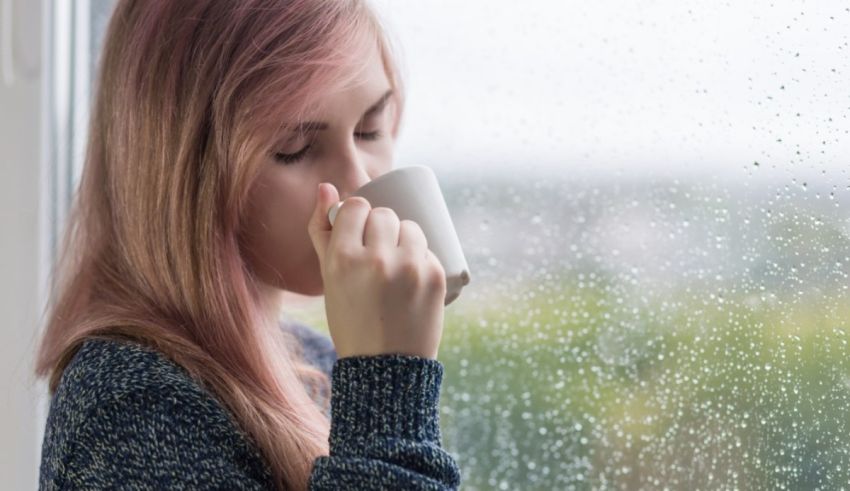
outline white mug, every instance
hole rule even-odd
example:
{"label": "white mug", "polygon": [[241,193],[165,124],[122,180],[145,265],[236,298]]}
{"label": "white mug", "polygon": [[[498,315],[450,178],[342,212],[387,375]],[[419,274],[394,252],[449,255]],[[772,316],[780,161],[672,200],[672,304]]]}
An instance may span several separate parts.
{"label": "white mug", "polygon": [[[470,282],[469,269],[436,176],[429,167],[416,165],[394,169],[368,182],[351,195],[366,198],[372,207],[386,207],[392,209],[401,220],[407,219],[416,222],[424,232],[429,248],[440,261],[446,273],[447,289],[444,305],[448,305],[458,297],[463,287]],[[328,216],[332,226],[338,210],[343,202],[339,202],[330,208]]]}

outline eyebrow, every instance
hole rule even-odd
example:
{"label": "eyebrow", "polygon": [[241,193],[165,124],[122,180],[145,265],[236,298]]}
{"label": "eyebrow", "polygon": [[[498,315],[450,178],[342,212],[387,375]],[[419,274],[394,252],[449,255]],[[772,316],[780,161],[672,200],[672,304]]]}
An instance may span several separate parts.
{"label": "eyebrow", "polygon": [[[376,114],[384,108],[389,98],[393,93],[393,89],[389,89],[373,104],[364,112],[363,117],[367,117]],[[299,123],[292,127],[291,131],[323,130],[327,129],[328,124],[324,122],[310,121]]]}

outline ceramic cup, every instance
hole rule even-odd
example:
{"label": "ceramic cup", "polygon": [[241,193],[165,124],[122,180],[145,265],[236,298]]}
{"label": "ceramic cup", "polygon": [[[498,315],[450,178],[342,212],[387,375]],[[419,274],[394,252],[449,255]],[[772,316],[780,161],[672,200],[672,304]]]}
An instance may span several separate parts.
{"label": "ceramic cup", "polygon": [[[463,287],[470,282],[470,273],[464,254],[436,176],[430,168],[425,166],[408,166],[394,169],[376,178],[364,185],[351,195],[366,198],[372,207],[386,207],[394,210],[400,220],[411,220],[417,223],[425,234],[429,248],[439,259],[446,273],[447,289],[444,305],[448,305],[458,297]],[[342,202],[338,202],[330,208],[328,217],[332,226]]]}

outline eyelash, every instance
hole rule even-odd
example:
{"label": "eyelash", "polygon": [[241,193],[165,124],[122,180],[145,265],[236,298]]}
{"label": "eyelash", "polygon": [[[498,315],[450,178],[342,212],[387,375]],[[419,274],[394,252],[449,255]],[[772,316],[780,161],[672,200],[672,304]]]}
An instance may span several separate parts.
{"label": "eyelash", "polygon": [[[291,154],[286,154],[279,152],[275,153],[274,156],[277,161],[285,165],[291,164],[300,160],[305,156],[307,152],[311,147],[310,143],[307,146],[295,153]],[[355,133],[355,135],[364,140],[369,141],[373,141],[382,137],[382,131],[372,131],[374,132],[362,133]]]}

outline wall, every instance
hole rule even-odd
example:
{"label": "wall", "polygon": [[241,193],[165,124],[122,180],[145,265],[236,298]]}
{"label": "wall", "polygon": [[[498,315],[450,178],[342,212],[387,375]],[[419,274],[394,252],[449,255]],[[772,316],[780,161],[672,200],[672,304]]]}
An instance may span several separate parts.
{"label": "wall", "polygon": [[3,316],[0,341],[0,488],[20,490],[36,488],[40,448],[41,420],[43,416],[42,383],[35,384],[32,372],[32,357],[41,309],[43,266],[46,255],[46,207],[41,204],[46,179],[43,137],[42,57],[43,7],[42,2],[18,0],[3,2],[0,14],[0,145],[0,312]]}

